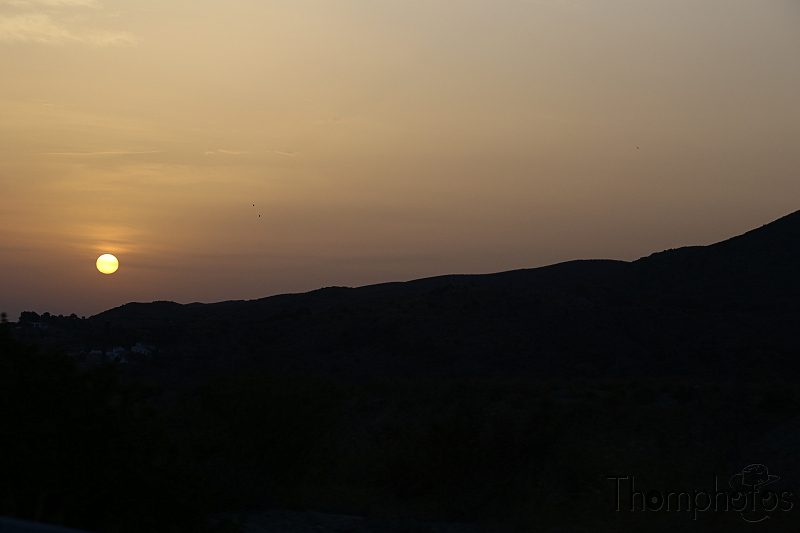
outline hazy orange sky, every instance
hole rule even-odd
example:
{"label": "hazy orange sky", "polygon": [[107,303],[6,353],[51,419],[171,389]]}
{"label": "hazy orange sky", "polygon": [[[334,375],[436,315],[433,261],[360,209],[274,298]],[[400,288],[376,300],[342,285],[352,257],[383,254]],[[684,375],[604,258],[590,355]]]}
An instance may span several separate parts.
{"label": "hazy orange sky", "polygon": [[[87,316],[130,301],[172,300],[181,302],[249,299],[334,285],[354,286],[452,273],[481,273],[531,267],[580,258],[632,259],[668,248],[717,242],[800,209],[800,4],[795,0],[239,0],[0,0],[0,309],[16,319],[22,310]],[[97,272],[94,261],[105,252],[118,256],[121,268],[110,276]]]}

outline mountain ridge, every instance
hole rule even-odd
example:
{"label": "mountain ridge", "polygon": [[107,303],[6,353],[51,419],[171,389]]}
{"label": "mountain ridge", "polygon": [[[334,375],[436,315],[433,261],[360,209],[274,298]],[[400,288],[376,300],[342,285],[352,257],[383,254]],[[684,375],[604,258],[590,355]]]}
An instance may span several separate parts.
{"label": "mountain ridge", "polygon": [[518,269],[486,274],[449,274],[404,281],[393,281],[357,287],[325,287],[301,293],[286,293],[249,300],[232,300],[210,303],[132,302],[99,313],[90,318],[108,320],[187,320],[226,316],[265,316],[298,307],[318,308],[339,305],[349,301],[424,292],[452,284],[473,284],[507,290],[538,290],[566,297],[573,293],[576,286],[594,286],[617,292],[620,297],[635,300],[652,301],[671,293],[672,298],[701,301],[711,308],[737,307],[737,299],[729,297],[731,292],[738,290],[742,295],[738,302],[739,308],[755,305],[797,306],[796,296],[800,294],[800,282],[791,276],[776,277],[775,273],[795,269],[800,253],[800,211],[796,211],[774,221],[725,240],[705,246],[690,246],[656,252],[633,261],[606,259],[580,259],[533,268]]}

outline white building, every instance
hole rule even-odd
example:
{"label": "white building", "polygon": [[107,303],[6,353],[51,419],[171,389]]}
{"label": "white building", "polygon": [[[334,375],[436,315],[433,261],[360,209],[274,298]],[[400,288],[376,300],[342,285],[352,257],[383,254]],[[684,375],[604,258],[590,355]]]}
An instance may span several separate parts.
{"label": "white building", "polygon": [[147,344],[140,343],[136,343],[136,345],[131,348],[131,352],[133,352],[148,356],[152,354],[155,350],[155,346]]}

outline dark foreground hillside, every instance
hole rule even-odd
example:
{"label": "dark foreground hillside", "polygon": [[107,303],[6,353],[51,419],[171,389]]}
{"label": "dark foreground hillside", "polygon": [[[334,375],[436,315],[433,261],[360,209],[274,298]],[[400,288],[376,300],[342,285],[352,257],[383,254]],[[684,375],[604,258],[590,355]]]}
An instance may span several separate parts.
{"label": "dark foreground hillside", "polygon": [[[366,517],[409,528],[438,523],[469,524],[491,531],[790,531],[800,525],[800,302],[800,212],[719,244],[665,251],[636,261],[576,261],[548,267],[486,275],[457,275],[356,288],[335,287],[250,301],[183,305],[167,302],[126,305],[71,324],[70,333],[28,334],[27,341],[74,351],[78,345],[130,346],[137,342],[158,347],[157,353],[116,366],[124,383],[143,382],[153,387],[134,404],[150,406],[177,464],[184,465],[207,512],[259,515],[280,510]],[[361,527],[344,519],[342,529]]]}

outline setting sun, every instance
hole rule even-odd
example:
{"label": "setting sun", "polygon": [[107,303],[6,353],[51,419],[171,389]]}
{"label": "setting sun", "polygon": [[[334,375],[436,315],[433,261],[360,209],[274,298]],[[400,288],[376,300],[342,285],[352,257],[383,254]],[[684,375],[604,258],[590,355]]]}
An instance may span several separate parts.
{"label": "setting sun", "polygon": [[101,272],[105,274],[111,274],[117,271],[119,263],[116,257],[110,254],[104,254],[99,257],[96,262],[97,269]]}

